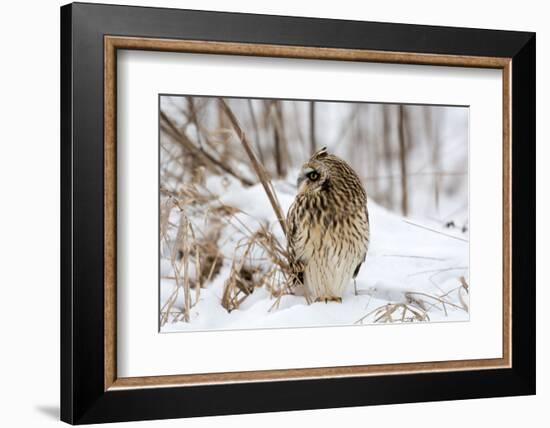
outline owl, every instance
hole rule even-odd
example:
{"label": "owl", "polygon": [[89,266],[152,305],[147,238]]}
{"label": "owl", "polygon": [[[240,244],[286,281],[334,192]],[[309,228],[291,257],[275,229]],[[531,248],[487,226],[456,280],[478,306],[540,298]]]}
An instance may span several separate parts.
{"label": "owl", "polygon": [[366,256],[369,243],[369,222],[366,192],[356,172],[343,160],[328,153],[326,147],[315,153],[303,166],[297,181],[297,195],[287,214],[288,251],[291,265],[298,281],[305,287],[304,292],[316,301],[332,301],[341,302],[344,290],[357,275]]}

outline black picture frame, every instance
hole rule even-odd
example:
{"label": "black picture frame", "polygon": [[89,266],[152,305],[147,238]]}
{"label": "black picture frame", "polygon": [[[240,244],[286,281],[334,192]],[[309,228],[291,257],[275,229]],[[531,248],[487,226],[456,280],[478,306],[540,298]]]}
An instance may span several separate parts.
{"label": "black picture frame", "polygon": [[[77,424],[355,406],[522,395],[535,393],[535,84],[535,33],[291,17],[75,3],[61,7],[61,420]],[[104,391],[104,237],[104,126],[104,35],[127,36],[357,49],[435,54],[504,57],[512,59],[512,342],[512,368],[440,372],[376,376],[117,390]]]}

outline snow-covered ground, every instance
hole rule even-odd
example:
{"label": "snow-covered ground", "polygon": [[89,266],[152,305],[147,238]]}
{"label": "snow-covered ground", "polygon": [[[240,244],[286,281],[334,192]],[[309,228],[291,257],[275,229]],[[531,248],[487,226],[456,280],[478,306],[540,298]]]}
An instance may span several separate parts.
{"label": "snow-covered ground", "polygon": [[[468,321],[469,248],[468,235],[458,229],[447,229],[440,224],[400,217],[379,206],[371,200],[368,205],[371,228],[371,243],[367,257],[356,281],[357,295],[354,290],[354,284],[350,283],[341,303],[332,302],[308,304],[303,296],[285,295],[274,308],[275,300],[265,288],[256,288],[252,294],[243,301],[239,308],[229,312],[221,305],[224,285],[231,270],[231,263],[236,247],[242,238],[238,231],[230,226],[225,227],[219,240],[220,249],[225,256],[221,270],[200,291],[200,298],[195,302],[195,291],[191,292],[193,303],[189,322],[169,320],[161,326],[161,332],[296,327],[362,324],[379,322],[434,321]],[[211,194],[217,195],[222,203],[241,210],[235,217],[253,231],[261,225],[267,223],[282,243],[284,238],[268,200],[260,184],[250,187],[243,187],[235,180],[212,176],[207,179],[206,186]],[[175,238],[176,229],[172,228],[168,233],[169,239],[161,248],[160,308],[173,294],[176,286],[171,259],[170,240]],[[273,182],[281,205],[286,213],[294,198],[295,188],[291,185],[292,173],[288,181]],[[190,216],[191,221],[196,229],[209,227],[202,219]],[[183,305],[183,293],[179,293],[172,310],[181,312]],[[175,207],[170,214],[171,224],[178,224],[180,211]]]}

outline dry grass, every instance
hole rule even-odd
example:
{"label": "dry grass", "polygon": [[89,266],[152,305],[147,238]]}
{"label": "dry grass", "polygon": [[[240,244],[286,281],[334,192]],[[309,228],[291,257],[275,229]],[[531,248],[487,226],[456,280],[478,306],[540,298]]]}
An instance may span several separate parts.
{"label": "dry grass", "polygon": [[358,320],[355,324],[361,324],[369,317],[373,314],[373,322],[376,323],[410,322],[419,321],[429,321],[429,317],[426,311],[414,305],[405,303],[388,303],[377,308],[367,314]]}
{"label": "dry grass", "polygon": [[[181,293],[183,292],[182,311],[174,316],[173,321],[184,320],[186,323],[190,321],[191,298],[190,293],[189,267],[190,263],[191,245],[190,233],[193,234],[192,229],[185,213],[181,211],[175,244],[172,251],[171,263],[175,277],[174,277],[176,285],[172,293],[161,310],[161,326],[169,321],[170,315],[174,315],[174,307]],[[200,262],[195,249],[195,257],[198,264]],[[181,253],[181,257],[177,256]]]}
{"label": "dry grass", "polygon": [[[199,184],[191,183],[182,186],[176,191],[161,190],[163,201],[160,214],[160,240],[169,249],[173,275],[164,278],[174,280],[175,286],[171,294],[161,309],[161,326],[168,322],[191,321],[191,310],[200,298],[200,289],[206,286],[219,274],[225,258],[220,249],[224,243],[220,241],[224,231],[233,230],[242,237],[230,257],[231,265],[230,273],[224,284],[223,292],[220,303],[229,312],[239,308],[244,301],[256,288],[264,287],[275,300],[273,307],[277,307],[282,296],[292,293],[291,286],[294,276],[291,271],[286,249],[267,226],[260,224],[257,230],[253,230],[243,222],[240,216],[245,214],[239,209],[222,203],[218,197]],[[171,222],[174,210],[179,216],[177,222]],[[230,237],[235,234],[228,232]]]}
{"label": "dry grass", "polygon": [[[288,260],[288,254],[270,230],[263,226],[258,231],[245,237],[237,249],[242,248],[244,253],[238,258],[233,259],[230,274],[224,285],[224,291],[221,305],[230,312],[240,307],[247,297],[251,295],[256,288],[263,287],[269,291],[271,298],[275,299],[272,309],[278,307],[281,298],[285,295],[294,294],[291,286],[295,281]],[[265,260],[270,260],[269,268],[265,268]]]}
{"label": "dry grass", "polygon": [[[160,240],[169,250],[173,276],[164,277],[175,281],[175,286],[171,294],[161,309],[161,326],[168,322],[182,321],[190,322],[190,316],[191,308],[199,301],[201,289],[219,273],[223,262],[223,256],[218,246],[222,225],[216,217],[209,219],[208,210],[209,205],[216,199],[200,190],[194,183],[179,187],[177,192],[160,189],[165,201],[161,204],[160,219]],[[191,219],[201,215],[209,226],[206,235],[201,229],[194,226]],[[171,222],[170,216],[175,209],[179,214],[177,225]],[[171,239],[170,233],[175,230],[175,238]]]}
{"label": "dry grass", "polygon": [[[423,292],[409,291],[404,293],[405,302],[399,302],[389,303],[378,307],[368,313],[355,322],[357,324],[362,324],[370,317],[373,323],[429,321],[430,319],[428,314],[433,308],[438,309],[444,312],[445,316],[448,316],[448,307],[469,312],[469,308],[464,298],[463,294],[468,293],[469,288],[465,278],[462,276],[458,278],[460,285],[440,295],[436,295]],[[458,296],[459,305],[450,300],[454,293]]]}

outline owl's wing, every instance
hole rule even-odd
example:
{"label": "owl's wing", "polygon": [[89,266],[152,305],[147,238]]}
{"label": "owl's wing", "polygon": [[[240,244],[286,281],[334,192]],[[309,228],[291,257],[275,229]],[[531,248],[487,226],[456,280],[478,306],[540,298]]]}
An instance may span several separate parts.
{"label": "owl's wing", "polygon": [[299,265],[303,265],[307,260],[304,260],[305,254],[305,247],[307,236],[307,232],[304,228],[298,214],[300,201],[298,198],[290,207],[287,217],[287,233],[288,249],[291,261],[295,268]]}
{"label": "owl's wing", "polygon": [[361,263],[359,263],[356,267],[352,277],[354,280],[357,276],[363,263],[362,261]]}

